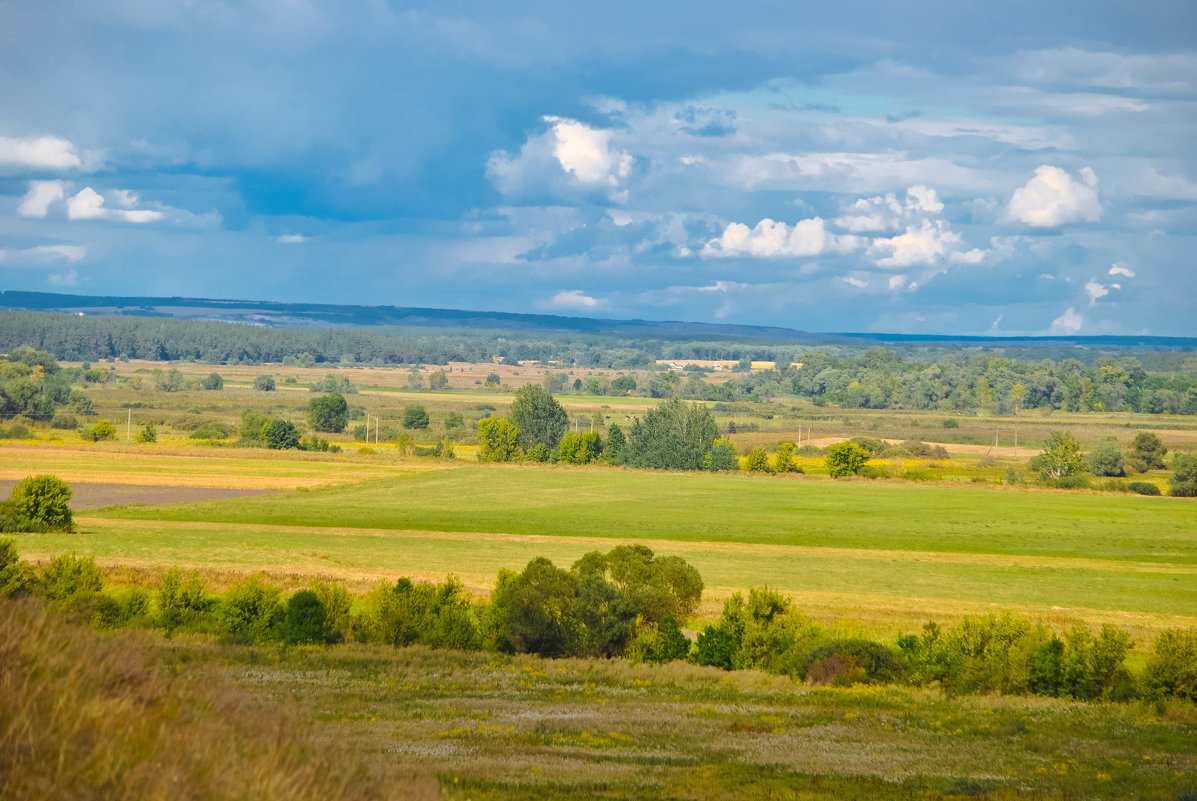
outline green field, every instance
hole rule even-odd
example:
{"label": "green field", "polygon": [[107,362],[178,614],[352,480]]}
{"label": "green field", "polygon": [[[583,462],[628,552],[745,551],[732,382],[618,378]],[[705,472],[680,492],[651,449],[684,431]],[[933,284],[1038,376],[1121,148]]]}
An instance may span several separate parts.
{"label": "green field", "polygon": [[390,469],[391,477],[272,495],[150,507],[124,506],[84,514],[78,535],[40,535],[22,540],[21,553],[39,559],[64,551],[93,554],[107,567],[132,566],[158,572],[174,564],[230,576],[261,571],[293,585],[319,575],[363,587],[401,574],[435,580],[453,572],[474,592],[485,594],[501,568],[518,568],[539,554],[566,565],[584,553],[632,540],[684,558],[698,568],[709,588],[703,616],[715,614],[720,599],[735,591],[766,584],[791,594],[801,607],[822,620],[855,619],[871,631],[887,635],[918,627],[923,621],[1010,608],[1052,623],[1116,623],[1148,642],[1159,628],[1197,623],[1197,541],[1192,504],[1182,499],[930,484],[591,469],[462,465],[442,470]]}

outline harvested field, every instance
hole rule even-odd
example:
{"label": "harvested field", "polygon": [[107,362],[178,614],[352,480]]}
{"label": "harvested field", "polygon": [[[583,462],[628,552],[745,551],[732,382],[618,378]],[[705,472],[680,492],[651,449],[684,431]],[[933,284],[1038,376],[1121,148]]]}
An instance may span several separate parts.
{"label": "harvested field", "polygon": [[[270,490],[211,487],[180,487],[170,486],[80,482],[72,485],[73,492],[71,506],[74,510],[90,510],[120,504],[164,505],[174,503],[221,499],[269,494]],[[18,482],[14,480],[0,479],[0,494],[7,495]]]}

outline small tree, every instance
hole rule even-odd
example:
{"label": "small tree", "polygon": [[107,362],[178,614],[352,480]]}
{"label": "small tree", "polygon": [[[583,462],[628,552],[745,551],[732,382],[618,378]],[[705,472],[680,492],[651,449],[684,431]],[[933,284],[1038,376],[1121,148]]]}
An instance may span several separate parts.
{"label": "small tree", "polygon": [[278,419],[274,419],[267,424],[263,431],[263,437],[268,448],[275,449],[282,449],[299,448],[300,433],[294,424],[288,421]]}
{"label": "small tree", "polygon": [[404,428],[411,429],[427,429],[431,420],[424,406],[407,406],[404,411],[403,424]]}
{"label": "small tree", "polygon": [[323,604],[315,592],[308,590],[300,590],[287,601],[284,629],[284,636],[287,644],[309,644],[323,641],[325,632],[326,612]]}
{"label": "small tree", "polygon": [[437,370],[429,375],[429,389],[436,390],[444,389],[448,384],[448,378],[446,374],[443,370]]}
{"label": "small tree", "polygon": [[1099,444],[1088,456],[1088,463],[1089,471],[1097,476],[1124,476],[1124,457],[1121,447],[1115,439],[1108,439]]}
{"label": "small tree", "polygon": [[1173,475],[1169,480],[1171,495],[1177,497],[1197,497],[1197,455],[1179,454],[1173,458]]}
{"label": "small tree", "polygon": [[770,464],[768,454],[763,446],[756,446],[749,451],[744,464],[744,470],[751,472],[773,473],[773,469]]}
{"label": "small tree", "polygon": [[349,415],[348,405],[344,397],[339,392],[333,392],[327,395],[311,398],[309,402],[309,417],[315,431],[339,433],[343,431],[348,423]]}
{"label": "small tree", "polygon": [[714,440],[711,450],[703,457],[703,469],[714,471],[728,471],[738,469],[738,455],[734,444],[730,439],[718,438]]}
{"label": "small tree", "polygon": [[276,387],[275,380],[272,375],[260,375],[255,378],[253,384],[254,390],[266,392],[271,391],[275,391]]}
{"label": "small tree", "polygon": [[857,475],[871,456],[870,452],[851,442],[842,442],[831,445],[825,462],[832,477],[839,477],[853,475]]}
{"label": "small tree", "polygon": [[138,434],[136,437],[136,441],[140,443],[152,443],[156,442],[156,428],[152,422],[147,422],[142,430]]}
{"label": "small tree", "polygon": [[777,473],[800,472],[800,468],[795,461],[793,456],[795,448],[795,443],[788,441],[783,441],[778,446],[775,458],[775,469]]}
{"label": "small tree", "polygon": [[1144,469],[1165,469],[1163,458],[1168,450],[1156,434],[1149,432],[1138,432],[1131,446],[1131,459],[1142,463]]}
{"label": "small tree", "polygon": [[478,457],[479,461],[486,462],[503,462],[512,461],[518,453],[517,447],[518,429],[511,421],[504,418],[485,417],[478,422],[480,447]]}
{"label": "small tree", "polygon": [[213,372],[205,378],[201,380],[201,385],[202,389],[212,391],[218,391],[223,390],[224,380],[220,374]]}
{"label": "small tree", "polygon": [[71,390],[68,402],[70,409],[73,413],[86,416],[95,414],[93,401],[86,393],[80,390]]}
{"label": "small tree", "polygon": [[1083,466],[1079,443],[1074,435],[1069,432],[1056,431],[1051,433],[1043,451],[1031,460],[1031,468],[1039,473],[1040,478],[1046,481],[1057,481],[1062,478],[1081,472]]}
{"label": "small tree", "polygon": [[491,372],[486,376],[484,384],[485,388],[495,388],[500,386],[501,382],[501,377],[496,372]]}
{"label": "small tree", "polygon": [[51,475],[35,475],[21,480],[13,489],[9,498],[10,507],[20,519],[28,523],[28,530],[45,531],[71,531],[73,527],[72,514],[69,504],[73,492],[67,483]]}
{"label": "small tree", "polygon": [[612,424],[609,429],[607,441],[604,448],[606,457],[614,464],[620,465],[626,463],[626,449],[627,445],[626,438],[621,428],[616,424]]}
{"label": "small tree", "polygon": [[613,394],[622,396],[636,389],[637,383],[634,377],[626,375],[622,375],[611,381],[610,387]]}
{"label": "small tree", "polygon": [[107,420],[102,419],[90,427],[81,431],[81,435],[84,440],[94,442],[115,440],[117,433],[115,427]]}
{"label": "small tree", "polygon": [[528,384],[518,390],[511,406],[511,420],[519,430],[519,444],[529,451],[538,444],[551,451],[555,449],[568,427],[568,417],[563,408],[548,391],[534,384]]}

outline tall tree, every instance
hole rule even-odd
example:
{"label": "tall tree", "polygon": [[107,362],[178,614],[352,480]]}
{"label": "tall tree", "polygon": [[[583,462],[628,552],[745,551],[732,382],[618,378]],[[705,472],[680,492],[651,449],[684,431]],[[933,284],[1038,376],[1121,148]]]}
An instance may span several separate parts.
{"label": "tall tree", "polygon": [[568,418],[566,412],[550,393],[541,387],[533,384],[528,384],[518,390],[511,408],[511,420],[519,430],[519,444],[529,451],[539,444],[549,451],[555,450],[568,426]]}

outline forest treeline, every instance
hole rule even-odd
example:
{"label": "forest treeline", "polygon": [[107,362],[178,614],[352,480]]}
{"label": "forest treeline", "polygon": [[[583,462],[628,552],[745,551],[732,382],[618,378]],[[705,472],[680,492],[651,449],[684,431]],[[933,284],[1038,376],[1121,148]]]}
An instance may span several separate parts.
{"label": "forest treeline", "polygon": [[[0,312],[0,353],[26,345],[62,360],[138,359],[222,363],[281,363],[291,365],[410,365],[494,361],[543,364],[551,391],[721,401],[762,400],[790,396],[852,408],[981,411],[1003,416],[1034,408],[1073,411],[1131,411],[1156,414],[1197,414],[1197,356],[1190,352],[1027,348],[969,348],[921,345],[869,347],[632,339],[597,335],[360,328],[274,328],[231,323],[122,316],[83,317],[39,312]],[[620,382],[603,375],[573,378],[553,370],[589,368],[648,371]],[[737,361],[738,368],[710,377],[703,365],[680,363],[701,360]],[[752,360],[775,362],[774,369],[750,370]],[[659,369],[656,361],[672,360],[681,370]]]}
{"label": "forest treeline", "polygon": [[1062,634],[1013,614],[967,617],[953,626],[929,625],[889,645],[849,625],[826,627],[806,617],[784,595],[764,587],[728,598],[719,619],[689,637],[679,625],[696,611],[704,587],[700,574],[680,557],[659,556],[644,546],[630,545],[585,555],[566,569],[543,557],[534,559],[520,572],[502,569],[487,600],[472,600],[452,576],[440,584],[406,579],[382,583],[356,600],[340,585],[318,583],[290,594],[255,577],[242,581],[221,594],[211,593],[198,574],[169,570],[153,592],[139,586],[117,592],[107,589],[92,559],[61,555],[40,568],[19,559],[13,540],[0,540],[0,599],[38,595],[71,620],[104,628],[157,628],[167,633],[194,632],[246,644],[311,645],[353,641],[400,647],[415,644],[438,648],[536,654],[545,657],[624,658],[637,662],[658,663],[680,660],[727,669],[757,669],[814,684],[901,684],[942,687],[952,694],[995,693],[1125,701],[1133,698],[1197,700],[1197,631],[1163,631],[1139,677],[1124,665],[1133,643],[1128,633],[1107,624],[1096,634],[1079,627]]}

